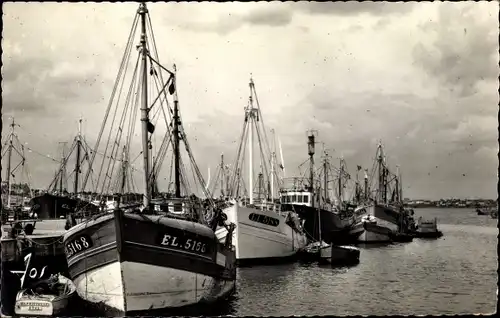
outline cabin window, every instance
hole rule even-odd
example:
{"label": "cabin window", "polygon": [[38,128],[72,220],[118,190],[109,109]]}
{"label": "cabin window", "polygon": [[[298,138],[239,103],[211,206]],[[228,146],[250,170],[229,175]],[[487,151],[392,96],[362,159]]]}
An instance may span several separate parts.
{"label": "cabin window", "polygon": [[288,194],[286,197],[286,202],[289,203],[291,202],[291,198]]}
{"label": "cabin window", "polygon": [[298,203],[302,203],[303,202],[302,198],[303,200],[303,196],[299,195],[298,198]]}
{"label": "cabin window", "polygon": [[297,202],[297,195],[293,195],[292,197],[292,201],[295,202]]}
{"label": "cabin window", "polygon": [[306,203],[308,203],[309,199],[308,201],[309,196],[305,195],[303,198],[303,202]]}
{"label": "cabin window", "polygon": [[279,219],[278,219],[260,214],[256,213],[251,213],[249,216],[249,220],[260,223],[266,225],[276,227],[279,225]]}

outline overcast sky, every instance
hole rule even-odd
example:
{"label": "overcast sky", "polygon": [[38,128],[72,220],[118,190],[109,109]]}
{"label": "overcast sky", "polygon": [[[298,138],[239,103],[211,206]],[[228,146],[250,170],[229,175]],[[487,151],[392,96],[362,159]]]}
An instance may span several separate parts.
{"label": "overcast sky", "polygon": [[[319,130],[319,140],[335,151],[333,157],[343,156],[353,174],[357,164],[370,168],[378,141],[382,138],[390,165],[400,164],[406,198],[472,197],[496,198],[498,135],[498,4],[494,2],[398,3],[351,2],[345,3],[157,3],[148,5],[162,60],[166,65],[177,64],[179,97],[188,136],[201,170],[205,174],[209,165],[214,171],[221,152],[233,160],[243,124],[244,109],[248,96],[248,80],[252,73],[268,128],[274,128],[282,141],[288,177],[298,172],[296,168],[307,157],[306,130],[313,128]],[[21,127],[18,131],[19,138],[35,151],[58,157],[58,141],[70,141],[77,132],[77,122],[80,115],[85,119],[84,132],[89,140],[95,139],[113,86],[137,4],[55,3],[5,3],[3,7],[3,76],[2,140],[7,132],[5,125],[13,114]],[[28,156],[28,163],[35,187],[46,187],[53,176],[57,164],[31,151]],[[5,173],[2,161],[2,179]]]}

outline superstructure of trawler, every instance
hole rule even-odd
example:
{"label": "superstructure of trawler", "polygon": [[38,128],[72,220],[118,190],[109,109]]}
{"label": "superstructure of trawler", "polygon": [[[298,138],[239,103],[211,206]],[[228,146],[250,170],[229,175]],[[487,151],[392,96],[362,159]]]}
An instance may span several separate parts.
{"label": "superstructure of trawler", "polygon": [[[309,173],[309,178],[297,177],[286,179],[280,191],[280,198],[282,205],[282,209],[287,209],[296,212],[303,221],[303,225],[310,241],[323,241],[330,244],[334,239],[332,235],[340,231],[347,237],[349,227],[354,223],[353,208],[347,201],[343,200],[345,189],[345,185],[350,177],[345,166],[345,162],[341,158],[339,170],[331,165],[331,160],[326,150],[325,151],[319,169],[315,169],[314,153],[315,154],[314,146],[316,142],[316,135],[315,131],[310,131],[308,135]],[[330,190],[334,192],[336,187],[338,191],[336,203],[334,200]],[[335,235],[336,239],[341,238],[341,235]],[[336,180],[332,178],[337,175]]]}

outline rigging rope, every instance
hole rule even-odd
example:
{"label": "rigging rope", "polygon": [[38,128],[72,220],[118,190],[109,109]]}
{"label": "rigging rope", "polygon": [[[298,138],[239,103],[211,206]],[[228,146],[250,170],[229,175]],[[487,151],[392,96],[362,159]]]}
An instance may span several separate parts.
{"label": "rigging rope", "polygon": [[[95,152],[92,153],[92,157],[90,161],[90,166],[93,166],[95,155],[99,147],[102,134],[104,130],[114,98],[119,82],[124,69],[125,64],[128,60],[133,43],[133,37],[135,33],[138,23],[140,14],[136,13],[131,29],[125,50],[119,69],[108,105],[103,120],[95,147]],[[87,182],[90,174],[90,169],[84,179],[82,187],[85,188]]]}

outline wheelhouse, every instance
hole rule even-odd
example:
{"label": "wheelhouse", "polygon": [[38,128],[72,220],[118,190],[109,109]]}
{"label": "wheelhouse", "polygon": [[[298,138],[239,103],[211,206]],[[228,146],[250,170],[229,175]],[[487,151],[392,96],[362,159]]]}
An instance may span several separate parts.
{"label": "wheelhouse", "polygon": [[[307,191],[285,191],[287,192],[282,192],[280,196],[280,203],[283,204],[290,204],[297,205],[312,206],[312,193]],[[319,200],[318,196],[316,196],[315,201],[315,206],[318,206],[319,202]]]}

